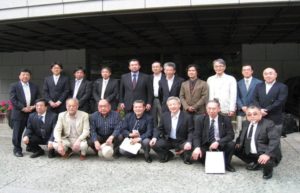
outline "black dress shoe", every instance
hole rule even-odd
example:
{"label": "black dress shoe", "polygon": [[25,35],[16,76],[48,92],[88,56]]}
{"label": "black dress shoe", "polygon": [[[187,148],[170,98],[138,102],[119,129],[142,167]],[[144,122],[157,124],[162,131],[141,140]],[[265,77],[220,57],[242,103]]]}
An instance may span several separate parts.
{"label": "black dress shoe", "polygon": [[184,160],[184,162],[183,160],[184,164],[191,165],[193,163],[189,160]]}
{"label": "black dress shoe", "polygon": [[260,165],[257,163],[252,162],[246,166],[247,171],[248,170],[255,171],[260,169]]}
{"label": "black dress shoe", "polygon": [[52,158],[56,157],[56,154],[54,149],[50,149],[52,150],[49,150],[48,154],[48,158]]}
{"label": "black dress shoe", "polygon": [[266,173],[263,175],[263,179],[268,179],[272,178],[272,172],[268,172],[270,173]]}
{"label": "black dress shoe", "polygon": [[164,156],[165,157],[159,160],[161,163],[169,162],[167,161],[171,160],[174,156],[175,155],[171,152],[168,152],[168,154]]}
{"label": "black dress shoe", "polygon": [[145,160],[147,163],[151,163],[152,162],[152,158],[149,156],[145,156]]}
{"label": "black dress shoe", "polygon": [[45,154],[44,150],[39,150],[37,151],[30,156],[30,158],[36,158]]}
{"label": "black dress shoe", "polygon": [[233,166],[229,165],[228,165],[225,167],[226,171],[232,172],[236,172],[235,168]]}
{"label": "black dress shoe", "polygon": [[14,155],[17,157],[23,157],[23,156],[22,152],[14,152]]}
{"label": "black dress shoe", "polygon": [[26,150],[27,152],[31,152],[34,153],[33,149],[29,146],[26,146]]}

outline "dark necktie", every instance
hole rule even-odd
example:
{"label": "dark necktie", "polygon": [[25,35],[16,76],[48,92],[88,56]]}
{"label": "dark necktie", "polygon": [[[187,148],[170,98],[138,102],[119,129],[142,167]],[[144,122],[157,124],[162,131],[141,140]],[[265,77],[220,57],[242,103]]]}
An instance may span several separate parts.
{"label": "dark necktie", "polygon": [[[44,126],[39,127],[41,128],[42,139],[43,138],[47,137],[46,136],[46,132]],[[44,117],[39,115],[38,117],[41,123],[44,124],[43,118]]]}
{"label": "dark necktie", "polygon": [[136,78],[136,74],[135,73],[131,76],[133,76],[132,85],[133,85],[133,89],[135,89],[137,82]]}
{"label": "dark necktie", "polygon": [[214,124],[215,120],[213,119],[212,118],[209,130],[209,143],[213,143],[215,141],[215,137],[214,128],[215,130]]}
{"label": "dark necktie", "polygon": [[247,155],[250,154],[251,146],[251,138],[252,140],[253,129],[254,125],[252,123],[249,129],[249,133],[247,130],[247,134],[248,133],[246,138],[245,141],[245,152]]}

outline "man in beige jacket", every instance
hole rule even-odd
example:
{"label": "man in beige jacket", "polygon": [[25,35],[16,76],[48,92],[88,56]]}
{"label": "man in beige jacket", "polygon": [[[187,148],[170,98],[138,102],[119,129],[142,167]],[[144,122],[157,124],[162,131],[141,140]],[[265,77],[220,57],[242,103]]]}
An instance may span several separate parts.
{"label": "man in beige jacket", "polygon": [[60,113],[58,117],[57,123],[54,129],[54,135],[55,141],[53,145],[56,151],[65,159],[71,156],[75,152],[80,152],[80,160],[84,160],[86,158],[86,154],[88,147],[87,141],[86,139],[89,134],[89,128],[90,130],[89,122],[89,118],[88,114],[82,111],[78,110],[79,103],[77,99],[67,99],[66,105],[67,111]]}

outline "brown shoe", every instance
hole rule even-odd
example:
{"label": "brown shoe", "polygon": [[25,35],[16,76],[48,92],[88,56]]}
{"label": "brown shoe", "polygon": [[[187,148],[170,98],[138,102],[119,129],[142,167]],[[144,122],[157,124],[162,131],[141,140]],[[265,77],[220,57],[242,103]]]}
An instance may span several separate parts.
{"label": "brown shoe", "polygon": [[70,156],[71,158],[71,156],[73,153],[72,149],[68,149],[62,157],[64,159],[68,159]]}
{"label": "brown shoe", "polygon": [[80,160],[82,161],[86,159],[86,156],[81,154],[80,155]]}

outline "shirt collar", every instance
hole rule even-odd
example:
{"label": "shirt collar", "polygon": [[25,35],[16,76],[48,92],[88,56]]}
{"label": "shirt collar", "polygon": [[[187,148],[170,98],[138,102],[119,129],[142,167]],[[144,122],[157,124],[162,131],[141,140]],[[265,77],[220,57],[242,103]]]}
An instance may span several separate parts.
{"label": "shirt collar", "polygon": [[25,83],[21,81],[20,81],[23,87],[24,86],[29,86],[29,82]]}
{"label": "shirt collar", "polygon": [[215,121],[215,123],[218,119],[218,115],[214,118],[208,117],[210,118],[210,122],[211,122],[213,118]]}
{"label": "shirt collar", "polygon": [[252,76],[248,78],[244,78],[245,82],[247,80],[251,81],[252,80]]}
{"label": "shirt collar", "polygon": [[131,72],[131,75],[132,77],[135,73],[137,77],[139,75],[139,71],[135,72]]}
{"label": "shirt collar", "polygon": [[180,113],[180,109],[176,114],[172,114],[171,112],[171,118],[177,118],[178,119]]}
{"label": "shirt collar", "polygon": [[60,73],[59,75],[53,75],[53,77],[58,79],[60,77]]}
{"label": "shirt collar", "polygon": [[153,76],[157,78],[161,78],[162,74],[163,73],[159,73],[158,75],[153,74]]}
{"label": "shirt collar", "polygon": [[46,110],[44,113],[40,115],[39,113],[38,116],[42,116],[45,117],[46,115]]}
{"label": "shirt collar", "polygon": [[266,85],[271,86],[275,84],[276,80],[275,80],[271,83],[269,83],[265,82]]}
{"label": "shirt collar", "polygon": [[166,80],[169,81],[173,81],[175,77],[175,75],[172,75],[174,76],[170,79],[169,80],[166,76]]}

